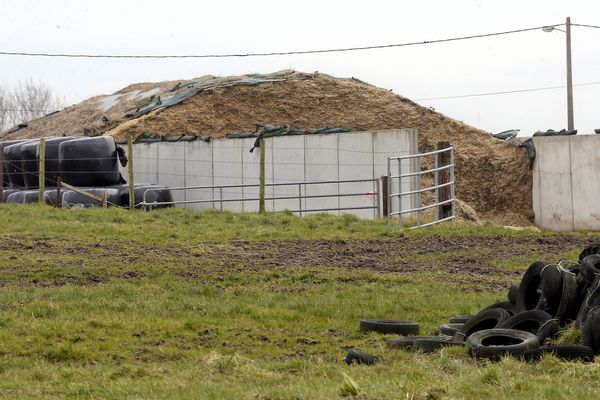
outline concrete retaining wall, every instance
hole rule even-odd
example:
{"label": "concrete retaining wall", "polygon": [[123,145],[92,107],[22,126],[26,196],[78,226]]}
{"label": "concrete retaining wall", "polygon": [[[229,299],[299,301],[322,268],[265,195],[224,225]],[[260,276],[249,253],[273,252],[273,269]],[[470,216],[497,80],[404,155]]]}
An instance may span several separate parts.
{"label": "concrete retaining wall", "polygon": [[[300,182],[378,178],[387,173],[387,157],[417,153],[418,138],[416,129],[399,129],[395,130],[333,134],[271,137],[266,140],[266,183]],[[135,144],[133,149],[134,177],[137,183],[156,183],[172,187],[208,186],[259,183],[259,149],[249,152],[253,146],[255,138],[243,139],[226,139],[214,140],[208,143],[202,141],[169,143],[165,142]],[[296,195],[299,190],[309,195],[344,193],[366,193],[375,191],[372,183],[314,185],[266,188],[266,197]],[[311,198],[302,200],[302,209],[315,209],[345,207],[360,207],[374,204],[374,196],[366,195],[358,197]],[[258,201],[206,203],[188,204],[184,207],[200,210],[221,208],[234,211],[258,211]],[[175,200],[198,200],[219,199],[221,194],[219,189],[190,190],[173,191]],[[222,190],[222,198],[258,198],[258,188],[232,188]],[[297,210],[300,206],[298,199],[268,200],[266,206],[268,211]],[[374,218],[375,210],[355,210],[350,212],[364,218]],[[414,165],[407,161],[402,166],[403,172],[414,171]],[[405,198],[403,208],[414,207],[413,199]],[[403,185],[405,191],[409,186],[408,179]],[[393,190],[397,192],[397,183]]]}
{"label": "concrete retaining wall", "polygon": [[533,171],[533,202],[536,224],[543,228],[560,231],[589,230],[600,230],[600,135],[583,135],[575,136],[539,137],[533,138],[536,149],[536,158]]}

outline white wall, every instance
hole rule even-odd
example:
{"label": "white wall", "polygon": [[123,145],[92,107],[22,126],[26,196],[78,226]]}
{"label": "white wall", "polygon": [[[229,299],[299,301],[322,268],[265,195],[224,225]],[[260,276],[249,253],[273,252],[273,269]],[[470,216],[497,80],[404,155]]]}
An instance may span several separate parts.
{"label": "white wall", "polygon": [[[380,131],[331,134],[271,137],[266,139],[266,183],[287,183],[377,178],[387,174],[387,157],[413,154],[417,152],[418,138],[416,129],[397,129]],[[208,143],[203,141],[170,143],[166,142],[134,144],[133,155],[135,183],[156,183],[172,187],[259,184],[259,149],[249,152],[256,138],[244,139],[226,139],[214,140]],[[312,195],[362,193],[356,197],[322,197],[303,199],[301,205],[297,199],[267,200],[266,205],[267,211],[296,210],[315,210],[327,208],[360,207],[375,205],[375,196],[367,194],[374,191],[374,183],[300,185],[303,194]],[[219,189],[189,189],[173,192],[175,199],[189,201],[219,199],[222,193]],[[223,198],[258,198],[258,188],[223,188],[222,192]],[[266,187],[266,198],[298,195],[298,185]],[[258,211],[258,201],[223,202],[223,209],[235,211]],[[221,209],[221,202],[209,203],[191,203],[181,207],[201,210],[210,208]],[[352,213],[364,218],[376,217],[376,210],[354,210],[350,211],[331,211],[335,213]],[[405,198],[401,206],[405,209],[414,207],[413,199]],[[413,171],[414,166],[407,161],[402,166],[403,172]],[[407,190],[411,183],[407,180],[403,189]],[[397,211],[399,204],[393,204],[393,211]],[[394,191],[399,191],[396,183]]]}
{"label": "white wall", "polygon": [[540,137],[533,138],[536,149],[536,156],[533,172],[533,203],[536,224],[543,228],[560,231],[587,230],[600,230],[600,135],[579,135],[574,136]]}

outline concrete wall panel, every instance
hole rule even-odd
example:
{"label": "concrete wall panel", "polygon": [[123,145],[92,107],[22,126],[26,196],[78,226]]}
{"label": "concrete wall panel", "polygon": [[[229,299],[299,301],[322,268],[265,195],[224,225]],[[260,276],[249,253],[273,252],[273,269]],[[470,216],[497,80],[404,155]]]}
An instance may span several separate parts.
{"label": "concrete wall panel", "polygon": [[[373,138],[373,133],[369,132],[365,133],[347,133],[343,135],[339,135],[339,168],[340,180],[373,179],[374,175]],[[340,207],[357,207],[376,206],[376,197],[368,193],[374,192],[374,186],[372,182],[357,182],[353,183],[344,183],[339,185],[339,194],[349,194],[362,193],[358,196],[346,197],[339,197]],[[351,213],[363,218],[373,218],[377,213],[371,209],[362,209],[364,210],[342,211],[342,213]]]}
{"label": "concrete wall panel", "polygon": [[[158,168],[159,173],[157,184],[174,187],[179,187],[186,186],[185,155],[185,143],[171,143],[157,146]],[[173,192],[173,199],[176,201],[186,200],[185,190],[177,190]]]}
{"label": "concrete wall panel", "polygon": [[[185,154],[186,182],[187,186],[213,186],[213,175],[212,144],[202,141],[189,142],[185,146]],[[195,189],[186,191],[186,199],[189,201],[212,200],[214,194],[212,189]],[[213,203],[189,203],[186,208],[197,210],[213,209]]]}
{"label": "concrete wall panel", "polygon": [[[411,148],[414,148],[413,141],[416,136],[416,130],[410,129],[401,129],[403,130],[386,131],[382,132],[378,131],[373,132],[374,172],[377,177],[387,175],[387,157],[393,157],[411,155]],[[415,170],[415,164],[409,160],[402,160],[400,167],[400,173],[404,174]],[[401,205],[403,210],[414,208],[416,204],[413,196],[403,196]],[[402,191],[405,192],[414,189],[414,180],[409,178],[403,178],[402,183]],[[399,179],[392,179],[392,193],[399,193]],[[391,173],[394,175],[399,175],[398,162],[393,160]],[[401,207],[397,198],[392,200],[392,211],[395,212]]]}
{"label": "concrete wall panel", "polygon": [[[409,153],[411,148],[416,146],[416,130],[392,130],[386,131],[336,134],[274,137],[266,139],[266,183],[299,182],[380,177],[386,173],[386,157]],[[250,154],[255,138],[214,140],[208,143],[202,141],[170,143],[134,144],[134,172],[136,182],[153,183],[169,186],[197,186],[247,184],[259,184],[259,148]],[[313,208],[331,208],[361,206],[373,204],[373,196],[366,194],[373,191],[373,185],[369,183],[351,185],[335,184],[302,185],[302,192],[313,195],[360,192],[366,195],[353,198],[339,198],[335,197],[306,199],[302,201],[302,209]],[[220,190],[190,190],[173,192],[175,200],[218,199]],[[222,190],[224,198],[258,197],[258,188],[231,188]],[[257,211],[258,201],[223,203],[223,209],[235,211]],[[298,200],[288,200],[266,201],[267,210],[299,209]],[[299,188],[295,185],[290,187],[266,188],[266,197],[296,195]],[[188,204],[187,208],[199,210],[210,208],[220,209],[220,204]],[[374,212],[370,210],[350,212],[361,217],[373,218]],[[402,165],[407,172],[411,167],[408,162]],[[404,201],[410,205],[410,198]]]}
{"label": "concrete wall panel", "polygon": [[543,137],[534,139],[536,147],[537,168],[540,193],[538,213],[536,217],[536,223],[545,228],[554,230],[565,231],[573,230],[573,199],[571,189],[571,161],[568,137]]}
{"label": "concrete wall panel", "polygon": [[[307,182],[316,181],[330,181],[339,179],[338,152],[338,135],[324,135],[304,136],[305,142],[305,174]],[[306,209],[326,209],[339,208],[339,199],[336,197],[321,197],[317,198],[306,198]],[[333,184],[324,184],[306,185],[306,194],[311,196],[322,195],[320,196],[338,194],[338,183]],[[339,214],[338,210],[331,213]]]}
{"label": "concrete wall panel", "polygon": [[[227,140],[216,140],[211,142],[213,147],[214,181],[214,185],[239,185],[243,183],[243,177],[242,173],[243,169],[242,156],[242,151],[247,151],[244,139],[229,139]],[[239,199],[243,197],[242,188],[223,188],[222,193],[223,199]],[[227,202],[223,203],[223,210],[242,211],[242,202]],[[215,199],[219,199],[221,195],[221,190],[215,189]],[[218,209],[222,206],[215,202],[215,207]]]}
{"label": "concrete wall panel", "polygon": [[[146,144],[136,144],[133,146],[134,158],[134,179],[140,183],[147,183],[158,184],[159,177],[158,162],[157,163],[158,155],[158,145],[153,143]],[[124,170],[124,178],[128,173],[126,167]],[[127,150],[126,146],[123,147]]]}
{"label": "concrete wall panel", "polygon": [[586,135],[575,138],[575,136],[569,140],[570,146],[571,162],[573,205],[573,223],[576,230],[600,230],[600,138],[596,135]]}
{"label": "concrete wall panel", "polygon": [[[305,141],[304,136],[290,136],[288,137],[274,137],[269,140],[268,145],[272,151],[271,168],[272,178],[271,182],[276,183],[284,183],[305,182]],[[274,210],[297,210],[301,208],[306,208],[306,203],[303,198],[302,204],[296,199],[282,200],[275,200],[273,204]],[[299,189],[297,185],[291,186],[278,186],[271,189],[275,197],[279,197],[294,196],[298,195]],[[302,186],[300,190],[305,191]]]}

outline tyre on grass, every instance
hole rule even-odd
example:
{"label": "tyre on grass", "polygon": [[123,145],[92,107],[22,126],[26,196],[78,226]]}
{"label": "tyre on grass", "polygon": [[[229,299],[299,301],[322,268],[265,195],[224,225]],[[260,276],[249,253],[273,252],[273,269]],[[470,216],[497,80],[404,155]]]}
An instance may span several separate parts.
{"label": "tyre on grass", "polygon": [[580,292],[576,276],[574,273],[564,270],[562,272],[563,277],[562,282],[562,288],[560,300],[555,316],[559,321],[561,323],[571,320],[575,320],[581,304]]}
{"label": "tyre on grass", "polygon": [[591,287],[587,289],[587,293],[583,300],[578,313],[576,320],[576,325],[580,327],[584,326],[587,320],[590,310],[600,305],[600,274],[594,281]]}
{"label": "tyre on grass", "polygon": [[537,336],[529,332],[517,330],[505,329],[486,329],[474,333],[468,337],[466,343],[469,353],[473,356],[493,360],[497,360],[506,355],[517,356],[526,351],[539,348],[539,342]]}
{"label": "tyre on grass", "polygon": [[362,319],[359,328],[361,332],[368,332],[372,331],[386,334],[391,333],[403,335],[418,335],[420,330],[420,325],[415,322],[391,320],[371,319]]}
{"label": "tyre on grass", "polygon": [[463,346],[463,343],[455,343],[446,338],[435,336],[414,336],[410,337],[402,337],[391,339],[387,339],[386,343],[389,348],[398,349],[402,349],[419,350],[425,352],[431,352],[444,347],[450,347]]}
{"label": "tyre on grass", "polygon": [[464,323],[471,319],[474,316],[472,315],[459,315],[452,317],[449,319],[449,323]]}
{"label": "tyre on grass", "polygon": [[440,335],[449,336],[451,337],[458,331],[462,328],[464,324],[462,323],[449,323],[440,325],[438,330]]}
{"label": "tyre on grass", "polygon": [[552,318],[552,316],[544,311],[540,310],[529,310],[517,314],[509,318],[497,326],[500,329],[505,329],[520,330],[532,333],[537,336],[540,344],[543,344],[546,339],[554,335],[558,328],[558,320]]}
{"label": "tyre on grass", "polygon": [[543,268],[550,264],[548,261],[539,260],[532,263],[525,272],[522,278],[517,296],[516,308],[518,312],[534,309],[538,308],[541,298],[541,275]]}
{"label": "tyre on grass", "polygon": [[581,252],[579,256],[579,259],[580,263],[586,257],[593,254],[600,254],[600,241],[595,241],[589,245],[584,248]]}
{"label": "tyre on grass", "polygon": [[517,300],[517,297],[519,289],[519,285],[517,284],[515,284],[510,287],[508,291],[508,295],[507,296],[509,301],[516,304]]}
{"label": "tyre on grass", "polygon": [[502,309],[506,311],[511,315],[513,315],[517,312],[516,308],[516,304],[510,301],[502,301],[490,305],[480,310],[479,312],[481,312],[493,309]]}
{"label": "tyre on grass", "polygon": [[559,346],[548,346],[523,352],[519,357],[521,359],[528,362],[535,362],[540,361],[544,354],[551,354],[562,360],[590,363],[594,362],[594,352],[591,348],[586,346],[566,345],[561,345]]}
{"label": "tyre on grass", "polygon": [[479,331],[495,328],[511,316],[509,312],[501,308],[492,308],[494,309],[484,310],[475,315],[473,318],[466,322],[460,330],[455,333],[451,341],[457,343],[462,343],[472,334]]}
{"label": "tyre on grass", "polygon": [[583,344],[588,347],[592,348],[595,354],[600,354],[600,306],[594,308],[589,311],[588,316],[586,322],[581,329],[583,340]]}

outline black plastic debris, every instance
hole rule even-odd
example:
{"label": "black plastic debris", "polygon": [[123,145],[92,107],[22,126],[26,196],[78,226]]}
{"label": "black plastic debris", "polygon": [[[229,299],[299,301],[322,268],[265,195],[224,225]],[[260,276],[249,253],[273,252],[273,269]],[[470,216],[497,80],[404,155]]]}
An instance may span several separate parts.
{"label": "black plastic debris", "polygon": [[533,134],[534,138],[536,136],[566,136],[575,135],[577,134],[577,130],[569,130],[563,129],[559,131],[555,131],[555,130],[550,129],[544,132],[542,131],[537,131]]}
{"label": "black plastic debris", "polygon": [[508,140],[512,139],[517,136],[520,130],[518,129],[514,129],[510,130],[504,131],[494,134],[491,134],[491,136],[497,139],[508,141]]}
{"label": "black plastic debris", "polygon": [[523,147],[527,150],[529,161],[529,168],[532,169],[536,155],[536,151],[534,143],[532,138],[531,138],[524,140],[519,146],[519,147]]}

